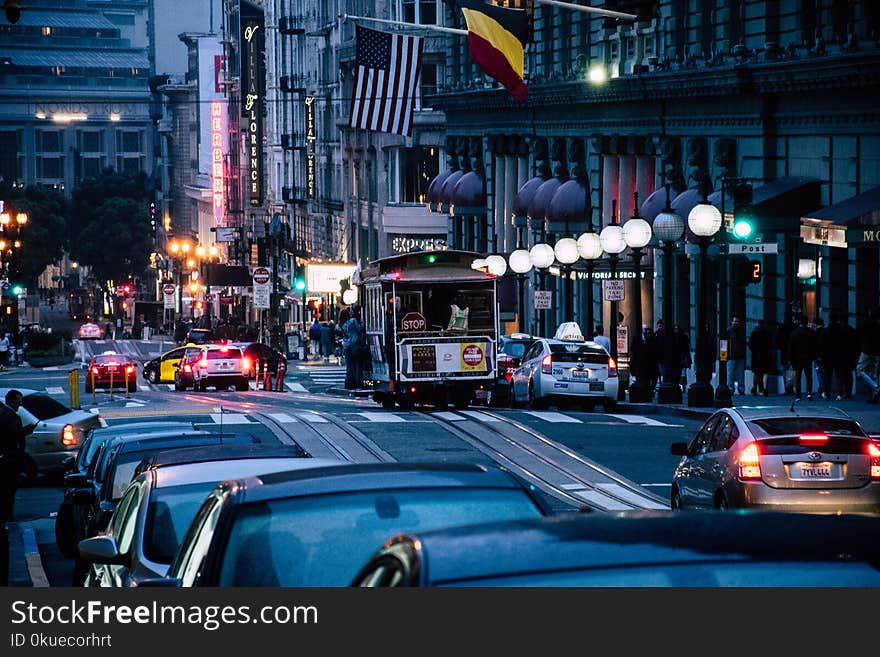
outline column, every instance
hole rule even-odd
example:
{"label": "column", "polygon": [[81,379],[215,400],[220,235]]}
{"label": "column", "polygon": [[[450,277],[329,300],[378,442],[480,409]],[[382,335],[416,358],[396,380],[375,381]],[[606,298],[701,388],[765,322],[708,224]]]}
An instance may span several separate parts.
{"label": "column", "polygon": [[498,250],[503,253],[505,248],[504,244],[505,206],[504,200],[505,196],[506,170],[506,157],[496,152],[495,158],[494,183],[494,240],[497,244]]}
{"label": "column", "polygon": [[505,170],[504,209],[504,226],[505,244],[502,253],[508,254],[514,250],[516,242],[516,237],[512,219],[513,206],[516,194],[518,190],[517,182],[518,178],[518,158],[514,155],[508,155],[504,157],[506,161]]}

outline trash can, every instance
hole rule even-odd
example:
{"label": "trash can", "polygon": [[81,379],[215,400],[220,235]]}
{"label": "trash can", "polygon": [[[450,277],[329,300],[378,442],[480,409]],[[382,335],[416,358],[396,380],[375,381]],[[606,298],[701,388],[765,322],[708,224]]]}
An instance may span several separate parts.
{"label": "trash can", "polygon": [[304,359],[304,351],[300,333],[297,331],[285,333],[286,355],[288,359]]}

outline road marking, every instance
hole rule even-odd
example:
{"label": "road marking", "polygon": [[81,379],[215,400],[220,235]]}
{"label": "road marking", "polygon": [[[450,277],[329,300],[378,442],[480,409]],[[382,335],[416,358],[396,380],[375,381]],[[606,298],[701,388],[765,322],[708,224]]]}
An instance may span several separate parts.
{"label": "road marking", "polygon": [[667,505],[662,505],[654,501],[631,490],[614,483],[599,483],[596,487],[614,496],[641,508],[656,509],[666,509]]}
{"label": "road marking", "polygon": [[308,392],[308,390],[302,385],[298,383],[294,382],[285,382],[286,387],[293,392]]}
{"label": "road marking", "polygon": [[45,367],[41,369],[44,371],[59,371],[61,368],[58,366],[49,366],[51,367]]}
{"label": "road marking", "polygon": [[632,510],[632,506],[623,503],[600,492],[592,490],[586,489],[584,490],[574,490],[573,494],[589,503],[599,507],[604,510],[613,511],[628,510]]}
{"label": "road marking", "polygon": [[557,412],[535,411],[525,411],[525,413],[529,414],[539,419],[554,423],[582,423],[581,420]]}
{"label": "road marking", "polygon": [[146,404],[135,402],[127,402],[125,406],[127,408],[133,408],[142,407]]}
{"label": "road marking", "polygon": [[435,412],[430,415],[443,419],[451,421],[462,421],[468,419],[466,418],[451,412],[443,411],[441,412]]}
{"label": "road marking", "polygon": [[227,413],[214,413],[210,415],[212,419],[216,424],[247,424],[252,423],[245,414]]}
{"label": "road marking", "polygon": [[610,416],[624,421],[629,423],[638,424],[649,426],[676,427],[681,427],[684,425],[674,425],[665,423],[649,417],[637,415],[607,414]]}
{"label": "road marking", "polygon": [[644,484],[639,484],[643,487],[671,487],[672,483],[642,483]]}
{"label": "road marking", "polygon": [[464,410],[459,412],[466,415],[484,422],[501,422],[500,418],[478,411]]}
{"label": "road marking", "polygon": [[290,415],[285,413],[270,413],[266,415],[277,422],[282,423],[295,423],[299,421]]}
{"label": "road marking", "polygon": [[24,545],[24,550],[27,567],[34,588],[45,588],[50,586],[49,582],[42,564],[34,530],[35,529],[29,527],[22,530],[22,537]]}
{"label": "road marking", "polygon": [[93,407],[95,408],[89,408],[90,412],[97,414],[99,413],[99,408],[97,407]]}
{"label": "road marking", "polygon": [[50,395],[60,395],[64,394],[64,389],[61,387],[56,387],[47,387],[46,389],[46,393]]}
{"label": "road marking", "polygon": [[164,384],[166,389],[170,391],[174,391],[175,389],[174,384]]}
{"label": "road marking", "polygon": [[326,418],[316,413],[308,412],[300,412],[296,413],[297,417],[308,423],[325,423],[329,422]]}
{"label": "road marking", "polygon": [[357,414],[372,422],[383,423],[391,423],[406,422],[407,420],[393,413],[369,412],[360,412]]}

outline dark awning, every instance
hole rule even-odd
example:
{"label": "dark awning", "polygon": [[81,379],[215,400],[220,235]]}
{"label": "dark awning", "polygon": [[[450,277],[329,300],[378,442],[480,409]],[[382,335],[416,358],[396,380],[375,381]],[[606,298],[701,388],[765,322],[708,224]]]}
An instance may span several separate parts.
{"label": "dark awning", "polygon": [[483,178],[476,171],[469,171],[462,176],[455,185],[451,194],[451,205],[450,210],[455,216],[484,214],[486,210],[486,197]]}
{"label": "dark awning", "polygon": [[819,206],[821,202],[820,180],[814,178],[800,177],[784,177],[754,188],[751,206],[758,232],[775,231],[789,231],[798,226],[804,213]]}
{"label": "dark awning", "polygon": [[816,211],[809,212],[803,215],[803,219],[809,219],[817,221],[827,221],[839,226],[856,227],[863,225],[880,225],[880,186],[872,189]]}
{"label": "dark awning", "polygon": [[524,219],[528,217],[528,209],[534,198],[535,194],[540,186],[546,181],[541,177],[534,177],[523,184],[520,188],[514,200],[512,213],[515,220],[520,217]]}
{"label": "dark awning", "polygon": [[460,170],[455,170],[442,182],[438,196],[438,211],[443,212],[447,211],[452,202],[452,192],[459,179],[464,175],[464,171]]}
{"label": "dark awning", "polygon": [[[667,196],[665,187],[661,187],[650,194],[642,204],[639,212],[640,216],[650,223],[652,223],[658,214],[667,207]],[[673,200],[684,190],[670,186],[669,195],[669,203]]]}
{"label": "dark awning", "polygon": [[686,190],[680,193],[672,200],[671,205],[672,209],[687,222],[688,217],[691,211],[696,205],[704,200],[703,195],[699,188],[694,187]]}
{"label": "dark awning", "polygon": [[585,230],[590,225],[592,216],[589,191],[582,181],[572,179],[560,185],[552,197],[546,213],[547,227],[549,233]]}
{"label": "dark awning", "polygon": [[543,228],[546,215],[548,209],[551,201],[558,188],[562,185],[562,181],[556,176],[545,181],[539,186],[529,207],[527,214],[531,221],[531,226],[533,230]]}
{"label": "dark awning", "polygon": [[434,177],[429,184],[426,194],[426,203],[429,211],[434,212],[438,212],[439,195],[443,184],[452,172],[452,170],[447,170]]}

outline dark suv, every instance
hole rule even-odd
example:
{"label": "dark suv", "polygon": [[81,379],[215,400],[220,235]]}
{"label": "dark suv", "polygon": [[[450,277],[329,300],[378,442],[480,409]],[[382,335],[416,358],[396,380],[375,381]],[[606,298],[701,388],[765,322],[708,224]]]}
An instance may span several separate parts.
{"label": "dark suv", "polygon": [[494,406],[506,405],[509,399],[510,381],[513,373],[520,364],[524,354],[536,339],[532,335],[521,333],[514,333],[507,336],[502,336],[498,344],[497,367],[497,376],[489,397],[489,405]]}

